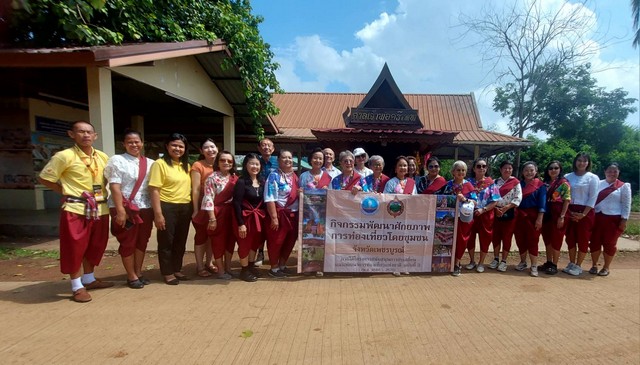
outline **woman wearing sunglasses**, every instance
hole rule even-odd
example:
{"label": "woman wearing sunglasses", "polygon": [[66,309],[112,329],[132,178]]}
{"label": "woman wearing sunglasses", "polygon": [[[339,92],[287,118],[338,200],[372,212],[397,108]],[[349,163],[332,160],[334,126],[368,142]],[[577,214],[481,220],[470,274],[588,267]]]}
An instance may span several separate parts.
{"label": "woman wearing sunglasses", "polygon": [[441,169],[440,162],[438,158],[434,156],[428,157],[425,165],[427,170],[427,175],[422,177],[417,181],[417,185],[416,187],[418,194],[439,194],[444,187],[447,183],[444,177],[439,174]]}
{"label": "woman wearing sunglasses", "polygon": [[489,166],[486,158],[478,158],[473,162],[474,170],[474,176],[468,180],[473,184],[477,195],[477,202],[474,211],[474,220],[470,239],[467,247],[470,258],[470,264],[466,266],[466,270],[472,270],[476,265],[474,261],[475,253],[475,238],[477,233],[480,244],[480,255],[478,264],[476,270],[480,273],[485,271],[484,261],[493,237],[494,208],[500,198],[499,191],[493,180],[487,173]]}
{"label": "woman wearing sunglasses", "polygon": [[543,220],[542,236],[546,247],[546,252],[547,260],[545,264],[539,266],[537,269],[551,275],[558,273],[557,266],[560,252],[568,221],[567,214],[569,205],[571,198],[571,188],[567,179],[563,177],[562,171],[562,167],[559,161],[553,160],[546,166],[544,174],[544,181],[547,185],[547,198],[546,211]]}

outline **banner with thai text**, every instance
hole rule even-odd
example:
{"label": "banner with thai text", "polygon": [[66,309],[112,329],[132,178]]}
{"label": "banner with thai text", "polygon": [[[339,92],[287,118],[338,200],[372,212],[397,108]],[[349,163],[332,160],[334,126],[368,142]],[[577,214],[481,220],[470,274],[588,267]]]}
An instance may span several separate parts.
{"label": "banner with thai text", "polygon": [[455,196],[433,195],[410,195],[361,193],[354,195],[347,191],[333,191],[310,189],[305,189],[301,202],[300,229],[301,247],[299,251],[299,271],[304,272],[450,272],[452,267],[452,254],[455,250]]}

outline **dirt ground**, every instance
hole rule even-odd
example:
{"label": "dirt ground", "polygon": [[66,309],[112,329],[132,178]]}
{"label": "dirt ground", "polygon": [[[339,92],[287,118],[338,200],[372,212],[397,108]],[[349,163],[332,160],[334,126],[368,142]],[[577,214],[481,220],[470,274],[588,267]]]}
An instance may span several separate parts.
{"label": "dirt ground", "polygon": [[[39,281],[46,281],[53,282],[63,280],[67,280],[68,276],[59,272],[59,259],[43,257],[27,257],[21,258],[0,259],[0,281],[26,282]],[[125,281],[125,272],[120,257],[116,251],[106,251],[100,266],[96,270],[96,276],[103,278],[110,278],[108,280]],[[636,251],[618,252],[612,266],[612,270],[636,268],[640,267],[640,252]],[[145,275],[152,280],[161,280],[156,252],[148,252],[145,259],[144,266]],[[184,259],[184,267],[183,272],[195,280],[210,280],[210,278],[200,278],[195,275],[195,260],[192,252],[186,252]],[[568,253],[562,253],[559,261],[562,267],[568,262]],[[517,263],[517,258],[512,254],[509,260],[510,265]],[[591,261],[588,257],[583,265],[583,269],[588,269]],[[232,266],[239,270],[239,264],[236,256]],[[295,260],[291,259],[290,265],[295,265]],[[266,274],[267,265],[262,267]],[[544,253],[541,253],[540,259],[544,258]],[[601,258],[599,266],[603,265]],[[466,255],[463,262],[467,260]]]}

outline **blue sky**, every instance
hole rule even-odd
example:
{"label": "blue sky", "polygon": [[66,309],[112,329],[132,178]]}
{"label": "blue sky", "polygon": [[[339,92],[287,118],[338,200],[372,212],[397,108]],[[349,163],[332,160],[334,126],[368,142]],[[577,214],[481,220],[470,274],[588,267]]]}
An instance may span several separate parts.
{"label": "blue sky", "polygon": [[[368,92],[386,61],[398,85],[404,93],[439,93],[466,94],[473,92],[477,100],[484,127],[508,134],[506,122],[499,114],[492,111],[494,76],[482,61],[477,49],[468,46],[470,39],[459,41],[458,13],[477,14],[483,6],[501,7],[512,0],[483,1],[475,0],[437,1],[432,0],[252,0],[253,14],[264,16],[264,21],[260,26],[261,35],[271,46],[281,67],[276,74],[284,91],[347,92]],[[630,97],[640,98],[640,51],[630,46],[633,35],[630,0],[594,0],[584,10],[597,24],[600,33],[584,35],[592,42],[598,43],[598,35],[604,35],[609,45],[590,58],[599,85],[609,90],[621,87],[628,91]],[[566,0],[542,0],[543,6],[553,9],[561,6]],[[635,113],[626,120],[629,124],[638,125],[639,114]],[[573,6],[581,6],[572,1]]]}

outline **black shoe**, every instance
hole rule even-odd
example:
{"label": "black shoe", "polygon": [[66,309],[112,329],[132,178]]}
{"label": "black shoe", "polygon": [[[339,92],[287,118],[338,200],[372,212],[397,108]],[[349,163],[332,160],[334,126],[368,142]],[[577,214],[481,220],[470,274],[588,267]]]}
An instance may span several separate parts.
{"label": "black shoe", "polygon": [[253,275],[257,278],[262,278],[263,276],[259,269],[257,267],[253,266],[249,266],[249,269]]}
{"label": "black shoe", "polygon": [[138,279],[139,280],[145,285],[149,285],[151,282],[150,280],[143,276],[139,276]]}
{"label": "black shoe", "polygon": [[294,275],[297,273],[292,270],[286,267],[285,267],[278,270],[288,276],[293,275]]}
{"label": "black shoe", "polygon": [[253,274],[249,268],[243,268],[240,273],[240,279],[246,282],[254,282],[258,280],[258,278],[254,275]]}
{"label": "black shoe", "polygon": [[144,283],[139,278],[135,280],[128,280],[127,278],[127,285],[129,288],[136,289],[141,289],[144,287]]}
{"label": "black shoe", "polygon": [[269,276],[280,279],[282,278],[286,278],[287,276],[286,274],[279,270],[277,271],[269,270],[268,272]]}
{"label": "black shoe", "polygon": [[558,273],[558,271],[557,266],[552,264],[552,265],[545,270],[545,273],[549,275],[554,275]]}
{"label": "black shoe", "polygon": [[542,265],[540,265],[536,268],[538,268],[538,271],[545,271],[552,267],[553,263],[549,261],[547,261]]}

